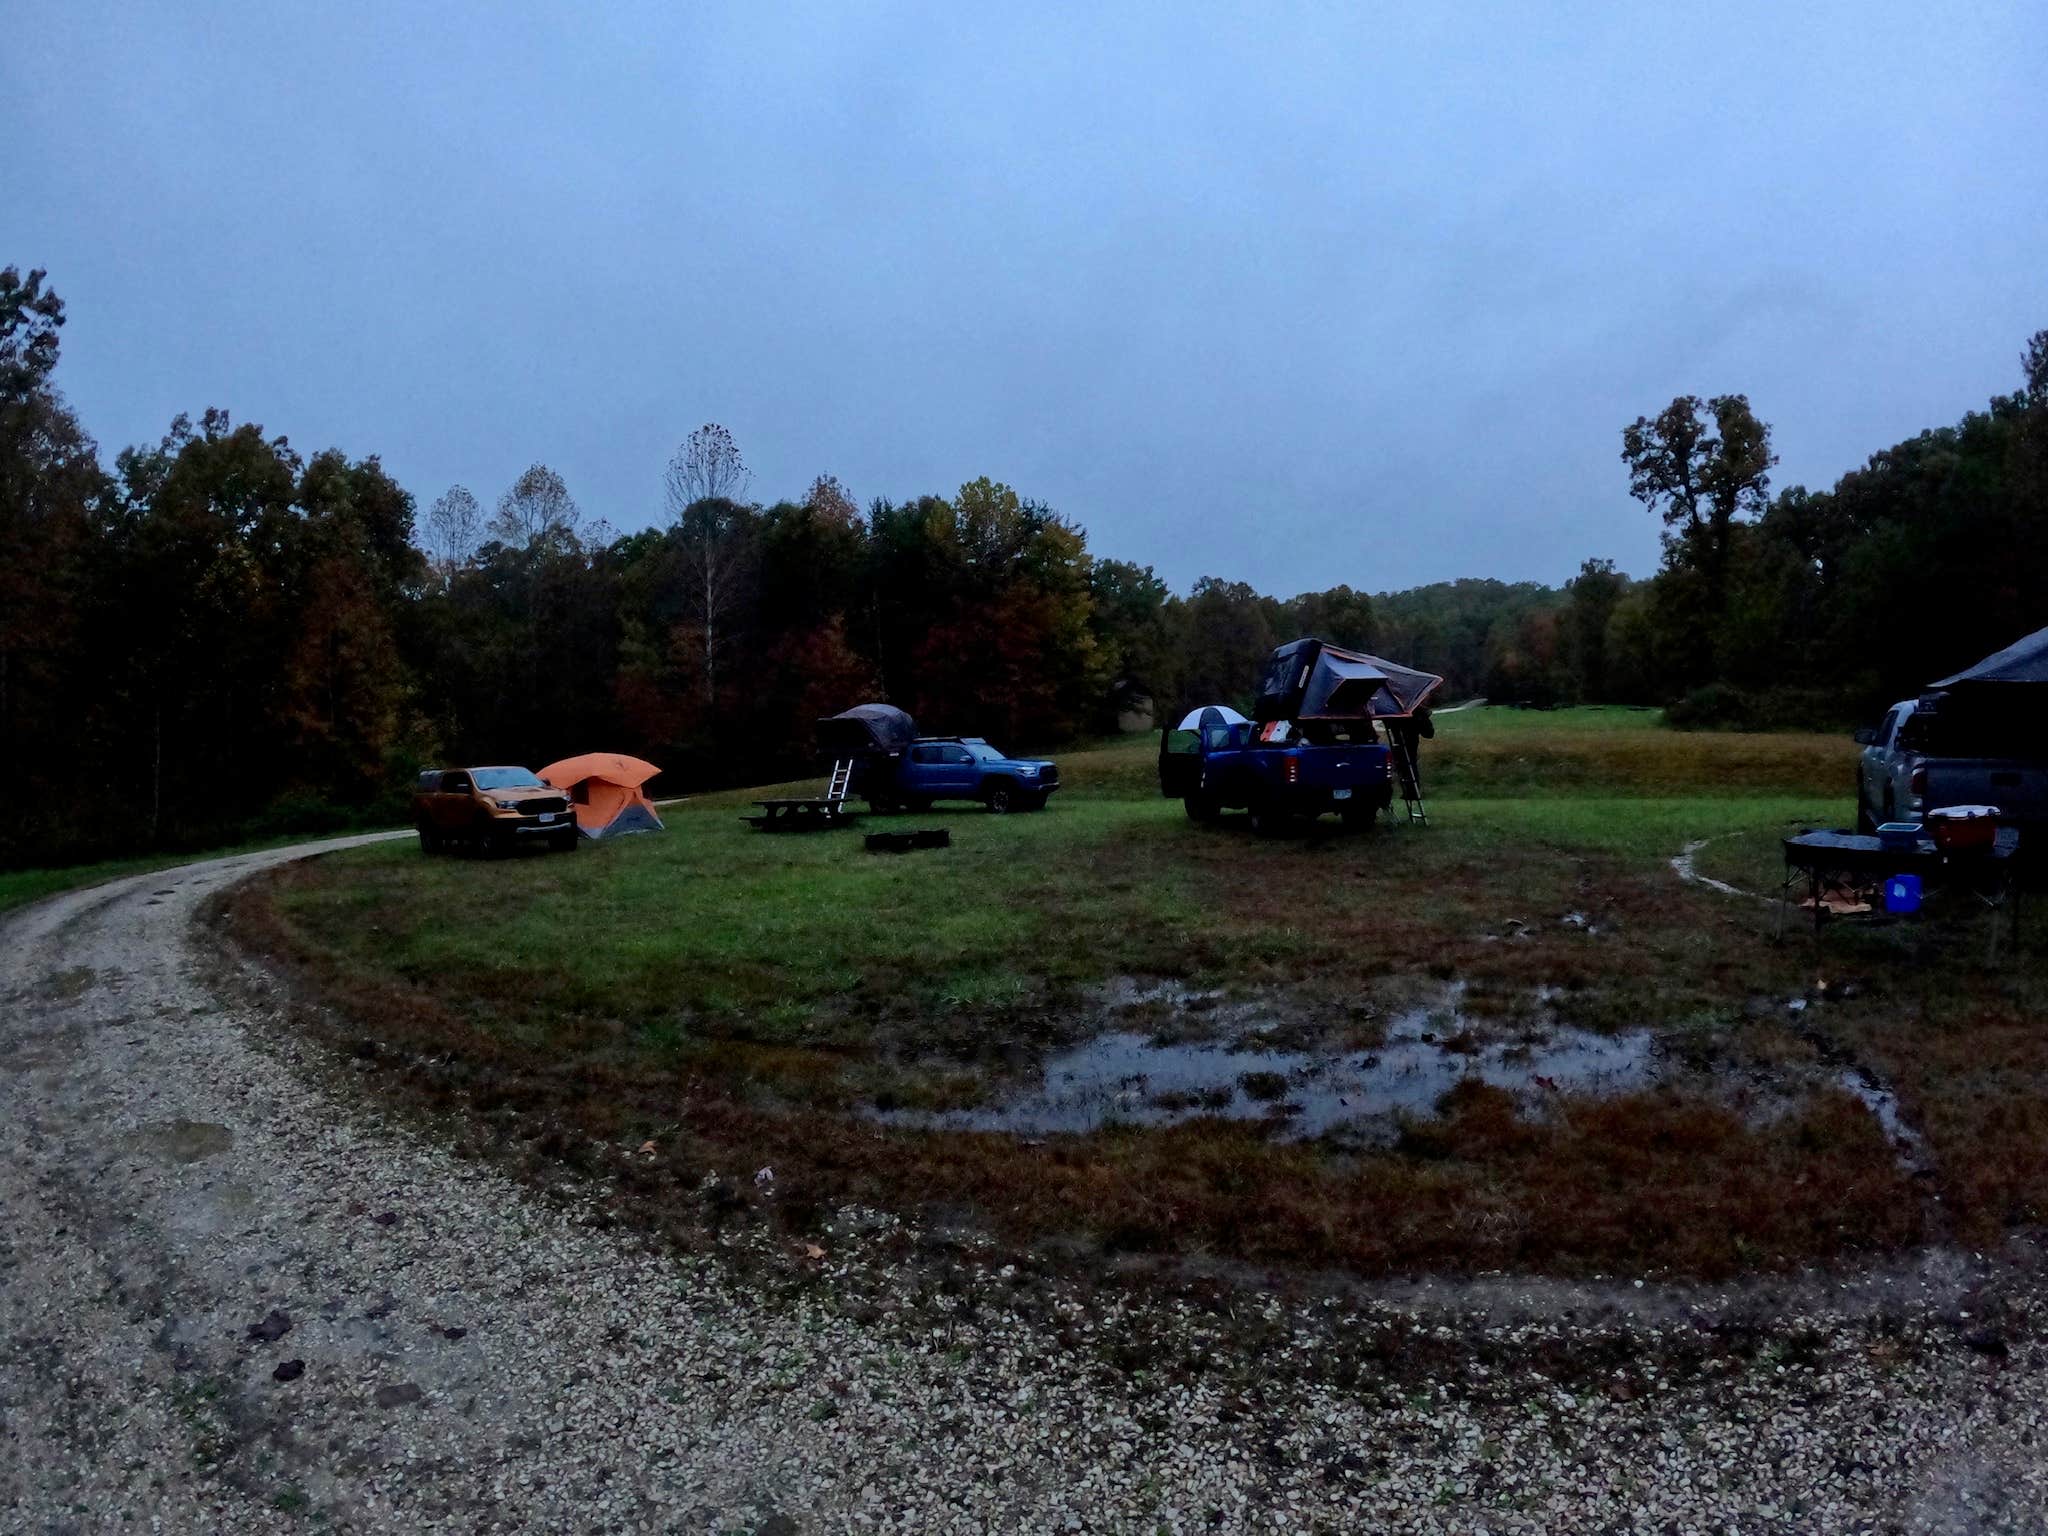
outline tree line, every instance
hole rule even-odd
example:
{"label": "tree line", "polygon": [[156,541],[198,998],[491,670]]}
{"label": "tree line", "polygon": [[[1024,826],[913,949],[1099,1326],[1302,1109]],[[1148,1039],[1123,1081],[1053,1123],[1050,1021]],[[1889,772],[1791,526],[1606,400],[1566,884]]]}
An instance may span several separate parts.
{"label": "tree line", "polygon": [[[299,449],[217,409],[175,420],[159,443],[122,449],[109,467],[55,385],[63,306],[42,272],[0,271],[0,733],[31,810],[0,833],[0,862],[21,864],[401,817],[410,776],[427,762],[541,762],[589,749],[627,750],[659,763],[676,789],[761,781],[813,772],[812,722],[865,698],[899,702],[930,728],[1041,748],[1247,694],[1270,646],[1309,633],[1446,674],[1449,693],[1525,702],[1670,702],[1716,720],[1834,711],[1990,649],[2042,621],[2043,414],[2048,402],[2048,340],[2031,344],[2026,391],[1880,456],[1826,493],[1765,496],[1770,436],[1739,398],[1675,404],[1626,435],[1632,486],[1670,525],[1663,568],[1640,583],[1593,559],[1564,587],[1470,579],[1373,596],[1345,585],[1281,600],[1217,577],[1177,595],[1148,566],[1094,556],[1074,522],[996,480],[864,507],[829,474],[796,499],[760,503],[732,434],[710,423],[685,438],[665,472],[656,524],[624,535],[587,513],[557,472],[535,463],[491,502],[453,486],[422,511],[375,459]],[[1939,617],[1926,665],[1903,663],[1912,612]]]}

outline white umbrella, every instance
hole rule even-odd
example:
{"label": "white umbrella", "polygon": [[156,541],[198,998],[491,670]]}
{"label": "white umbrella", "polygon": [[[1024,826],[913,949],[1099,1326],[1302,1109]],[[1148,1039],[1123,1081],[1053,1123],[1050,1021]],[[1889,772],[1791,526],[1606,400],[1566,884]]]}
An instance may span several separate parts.
{"label": "white umbrella", "polygon": [[1181,730],[1199,730],[1209,726],[1245,724],[1250,723],[1246,717],[1229,706],[1220,704],[1200,707],[1190,711],[1177,728]]}

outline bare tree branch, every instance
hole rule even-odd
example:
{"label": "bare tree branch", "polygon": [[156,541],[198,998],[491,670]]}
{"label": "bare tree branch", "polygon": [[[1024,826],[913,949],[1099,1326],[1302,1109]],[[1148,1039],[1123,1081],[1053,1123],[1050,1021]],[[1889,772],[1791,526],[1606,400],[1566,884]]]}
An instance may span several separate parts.
{"label": "bare tree branch", "polygon": [[475,495],[462,485],[455,485],[437,499],[428,513],[424,529],[427,552],[435,566],[444,577],[469,560],[481,542],[484,520],[482,508]]}

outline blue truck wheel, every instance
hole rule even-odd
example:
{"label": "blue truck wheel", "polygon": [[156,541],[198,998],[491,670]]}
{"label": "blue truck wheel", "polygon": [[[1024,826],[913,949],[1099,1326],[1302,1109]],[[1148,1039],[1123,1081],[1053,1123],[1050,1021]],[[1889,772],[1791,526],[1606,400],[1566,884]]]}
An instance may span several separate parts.
{"label": "blue truck wheel", "polygon": [[1285,812],[1268,800],[1261,798],[1254,801],[1249,808],[1251,828],[1255,834],[1264,837],[1278,836],[1286,830],[1291,820]]}

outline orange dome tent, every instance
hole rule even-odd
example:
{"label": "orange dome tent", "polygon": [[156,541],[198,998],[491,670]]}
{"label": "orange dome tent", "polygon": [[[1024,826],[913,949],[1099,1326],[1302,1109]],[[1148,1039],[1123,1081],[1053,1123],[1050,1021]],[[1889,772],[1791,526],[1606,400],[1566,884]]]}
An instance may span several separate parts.
{"label": "orange dome tent", "polygon": [[610,753],[591,753],[555,762],[539,772],[542,783],[568,793],[581,834],[595,840],[624,832],[664,829],[662,823],[642,786],[661,770],[638,758]]}

